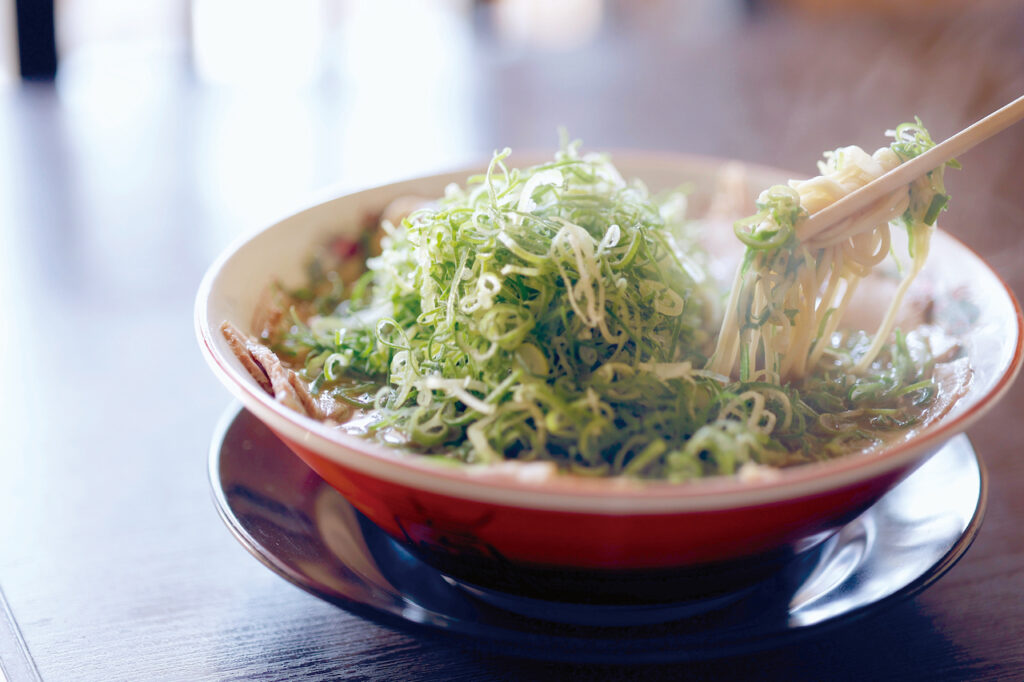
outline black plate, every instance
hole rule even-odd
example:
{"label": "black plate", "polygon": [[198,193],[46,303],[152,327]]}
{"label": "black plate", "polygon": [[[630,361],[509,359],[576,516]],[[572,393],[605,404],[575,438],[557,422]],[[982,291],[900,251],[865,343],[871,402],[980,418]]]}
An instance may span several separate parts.
{"label": "black plate", "polygon": [[416,559],[352,508],[334,489],[327,485],[251,414],[232,406],[217,431],[210,451],[210,474],[217,510],[235,537],[261,562],[302,589],[355,613],[392,625],[416,627],[421,635],[445,633],[467,637],[501,652],[534,657],[602,662],[686,660],[727,655],[772,646],[850,619],[921,591],[950,569],[969,547],[980,526],[987,494],[987,478],[966,436],[958,436],[873,507],[816,548],[798,556],[770,578],[746,589],[712,599],[662,604],[599,606],[553,602],[482,590],[456,582]]}

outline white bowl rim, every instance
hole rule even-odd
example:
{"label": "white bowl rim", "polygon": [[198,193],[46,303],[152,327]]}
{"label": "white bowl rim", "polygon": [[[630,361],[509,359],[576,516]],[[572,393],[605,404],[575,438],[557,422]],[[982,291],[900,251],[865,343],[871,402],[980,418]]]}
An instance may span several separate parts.
{"label": "white bowl rim", "polygon": [[[769,480],[742,481],[731,475],[678,483],[622,478],[587,478],[563,474],[540,484],[488,466],[440,466],[415,454],[402,453],[379,443],[346,434],[289,409],[262,390],[233,358],[220,353],[214,340],[219,334],[219,321],[209,320],[210,305],[219,273],[244,245],[283,222],[277,222],[235,240],[211,265],[200,283],[195,302],[195,331],[204,357],[216,376],[243,405],[279,435],[355,471],[399,485],[449,497],[503,506],[600,515],[650,515],[735,509],[792,501],[842,490],[897,471],[908,470],[941,447],[944,442],[973,424],[1004,395],[1021,369],[1024,346],[1024,312],[1006,281],[969,247],[942,230],[936,232],[974,259],[1001,287],[1015,313],[1013,352],[993,386],[965,411],[950,419],[942,418],[908,440],[877,450],[780,470]],[[681,170],[718,168],[727,163],[738,163],[752,171],[794,177],[785,171],[753,163],[698,155],[628,150],[610,152],[618,165],[648,165]],[[455,175],[463,177],[479,172],[486,162],[464,168],[407,179],[333,197],[330,201],[350,201],[371,193],[392,192],[399,197],[403,185]],[[292,219],[327,202],[318,202],[287,217]],[[517,154],[518,159],[546,158],[532,154]]]}

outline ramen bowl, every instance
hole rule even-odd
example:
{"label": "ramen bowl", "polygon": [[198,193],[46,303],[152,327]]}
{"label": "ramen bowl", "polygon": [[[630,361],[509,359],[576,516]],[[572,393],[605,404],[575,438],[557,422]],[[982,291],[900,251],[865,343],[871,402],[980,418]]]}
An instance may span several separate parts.
{"label": "ramen bowl", "polygon": [[[337,430],[284,407],[265,391],[240,364],[219,331],[225,320],[248,332],[262,293],[273,281],[296,287],[303,282],[305,263],[314,248],[340,236],[355,240],[394,199],[410,196],[441,196],[448,183],[465,181],[472,169],[400,182],[330,199],[293,215],[230,247],[211,267],[200,286],[194,314],[200,347],[215,375],[237,399],[360,512],[410,552],[456,581],[480,588],[562,601],[626,603],[714,597],[767,575],[782,562],[813,547],[870,506],[951,438],[975,422],[1004,394],[1022,364],[1022,310],[1005,284],[976,254],[941,229],[935,233],[927,266],[914,284],[914,295],[927,299],[931,321],[958,339],[971,370],[962,393],[944,414],[911,435],[876,449],[790,468],[757,478],[719,477],[684,483],[568,475],[539,476],[527,465],[448,466]],[[698,157],[629,153],[613,155],[623,176],[642,179],[653,191],[689,184],[694,212],[700,214],[724,175],[749,187],[749,196],[787,176],[778,170]],[[883,307],[888,302],[876,296],[872,305]]]}

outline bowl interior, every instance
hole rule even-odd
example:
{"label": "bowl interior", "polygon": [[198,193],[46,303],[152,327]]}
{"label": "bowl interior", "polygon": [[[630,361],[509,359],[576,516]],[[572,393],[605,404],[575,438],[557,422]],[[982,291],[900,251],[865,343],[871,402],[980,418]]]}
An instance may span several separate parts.
{"label": "bowl interior", "polygon": [[[293,286],[302,283],[303,266],[312,248],[337,235],[356,234],[394,198],[411,195],[440,196],[448,183],[461,182],[477,168],[401,182],[335,198],[295,214],[229,248],[210,269],[201,285],[196,304],[197,335],[209,363],[223,383],[255,414],[280,433],[359,470],[439,492],[527,506],[600,507],[610,513],[652,509],[714,508],[755,504],[818,492],[884,474],[923,457],[974,421],[1002,395],[1020,368],[1022,315],[1018,304],[1003,282],[974,252],[940,229],[934,237],[928,263],[911,291],[935,301],[935,321],[961,341],[974,373],[969,388],[948,413],[910,439],[878,451],[783,470],[776,480],[749,483],[725,477],[682,484],[560,476],[539,486],[501,468],[439,468],[414,457],[340,433],[285,408],[266,395],[237,362],[218,330],[225,319],[248,331],[261,291],[274,280]],[[785,180],[788,174],[774,169],[699,157],[625,153],[612,155],[624,177],[641,179],[654,191],[690,185],[691,213],[698,216],[704,211],[725,163],[746,184],[751,201],[762,188]],[[512,156],[512,163],[527,165],[544,159]]]}

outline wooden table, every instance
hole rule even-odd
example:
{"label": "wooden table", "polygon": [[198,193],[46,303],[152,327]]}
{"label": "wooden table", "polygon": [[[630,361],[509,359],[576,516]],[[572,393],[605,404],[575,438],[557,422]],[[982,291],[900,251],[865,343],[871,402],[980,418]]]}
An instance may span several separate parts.
{"label": "wooden table", "polygon": [[[305,89],[213,87],[190,77],[180,53],[117,48],[65,59],[56,86],[37,84],[0,92],[0,432],[5,437],[0,459],[0,659],[10,680],[271,679],[610,679],[1021,679],[1024,675],[1024,462],[1023,381],[969,433],[992,477],[987,519],[973,548],[949,574],[917,598],[838,629],[777,650],[719,661],[634,668],[534,662],[479,652],[472,641],[440,643],[373,624],[309,596],[267,571],[236,544],[216,516],[205,473],[208,441],[228,398],[200,358],[192,332],[192,301],[201,273],[230,240],[302,205],[316,188],[361,186],[485,157],[494,147],[553,148],[560,123],[593,148],[639,147],[727,156],[810,172],[820,150],[843,144],[880,145],[881,131],[917,114],[941,138],[1024,92],[1024,13],[1016,3],[991,3],[962,16],[805,14],[725,9],[719,3],[607,5],[596,35],[569,49],[517,43],[481,10],[475,21],[445,20],[430,30],[448,30],[423,53],[381,35],[382,52],[340,69],[332,51],[324,60],[334,65]],[[965,156],[964,171],[947,176],[954,199],[943,225],[993,264],[1019,296],[1024,293],[1024,193],[1018,168],[1024,153],[1024,125]]]}

